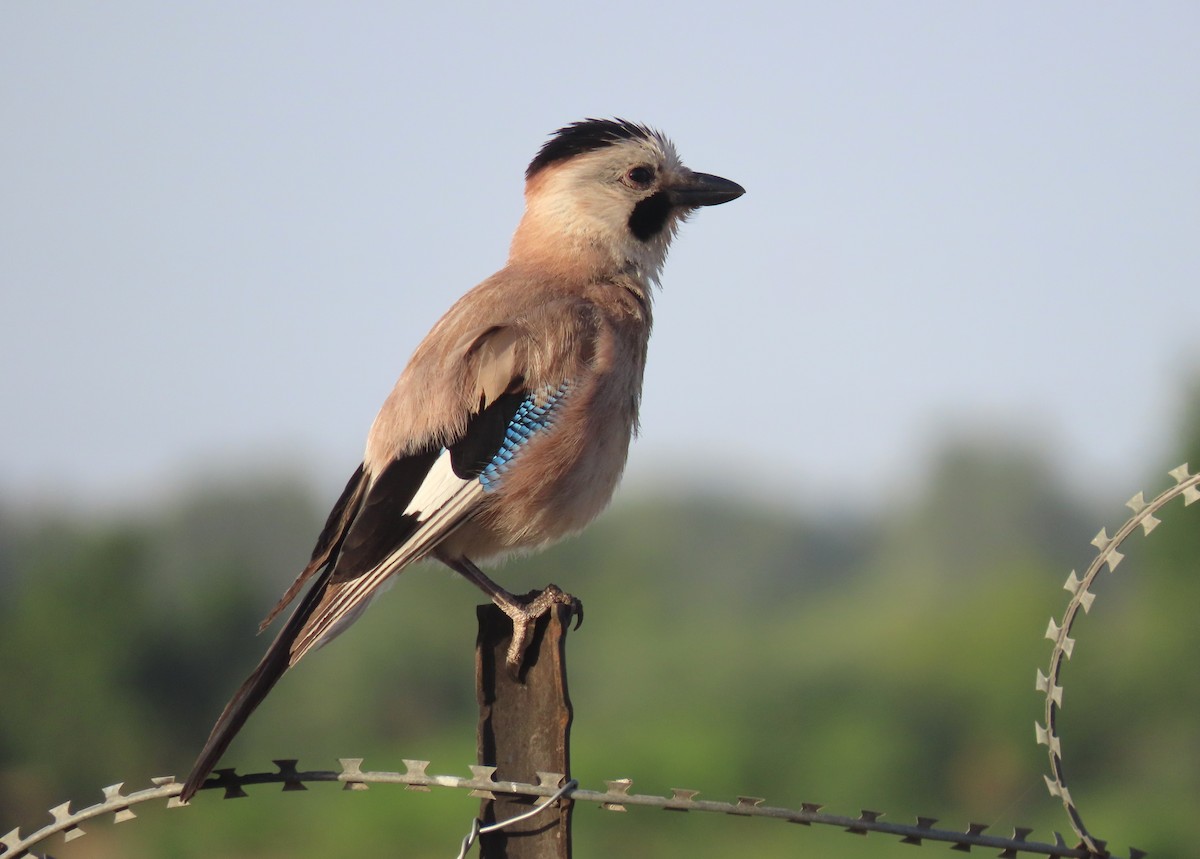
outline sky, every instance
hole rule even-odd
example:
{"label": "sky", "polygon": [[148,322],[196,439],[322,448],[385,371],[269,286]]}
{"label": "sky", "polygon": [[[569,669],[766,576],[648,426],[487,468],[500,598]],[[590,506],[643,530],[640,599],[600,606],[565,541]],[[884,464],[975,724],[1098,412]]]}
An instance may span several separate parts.
{"label": "sky", "polygon": [[817,504],[852,505],[907,485],[946,439],[965,432],[1036,447],[1080,485],[1138,489],[1146,463],[1170,460],[1183,394],[1200,371],[1200,3],[982,2],[713,3],[491,4],[148,2],[95,3],[10,0],[0,5],[0,493],[10,504],[54,498],[101,506],[144,499],[214,471],[297,466],[334,491],[359,461],[370,421],[418,341],[455,298],[502,265],[522,206],[522,169],[553,129],[586,116],[619,116],[654,125],[674,139],[687,165],[739,181],[747,196],[700,212],[682,230],[664,272],[629,483],[644,489],[668,481]]}

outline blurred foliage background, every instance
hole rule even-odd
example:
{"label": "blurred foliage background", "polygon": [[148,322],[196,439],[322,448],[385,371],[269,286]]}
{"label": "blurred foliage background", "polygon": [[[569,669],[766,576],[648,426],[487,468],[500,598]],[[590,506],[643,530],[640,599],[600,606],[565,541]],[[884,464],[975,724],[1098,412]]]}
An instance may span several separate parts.
{"label": "blurred foliage background", "polygon": [[[516,592],[555,581],[585,600],[588,622],[569,639],[574,774],[588,787],[630,776],[638,793],[688,787],[716,800],[756,794],[785,807],[813,801],[850,816],[867,807],[907,823],[920,813],[956,829],[978,819],[1007,835],[1013,825],[1033,825],[1039,841],[1070,827],[1043,784],[1045,752],[1033,742],[1043,703],[1033,687],[1035,669],[1048,663],[1047,618],[1062,615],[1066,574],[1090,563],[1094,533],[1125,521],[1124,497],[1095,497],[1069,490],[1044,451],[962,437],[946,444],[911,491],[851,509],[786,509],[694,490],[628,493],[585,535],[539,556],[510,562],[498,577]],[[0,510],[0,831],[43,826],[47,808],[71,798],[77,807],[100,800],[99,787],[122,780],[133,791],[164,774],[184,775],[217,713],[266,646],[254,633],[258,620],[303,564],[329,502],[299,475],[275,473],[189,486],[143,509],[103,514],[27,506],[10,497]],[[1199,623],[1200,511],[1175,501],[1152,538],[1132,537],[1117,575],[1102,574],[1094,609],[1076,625],[1077,653],[1065,670],[1064,746],[1073,793],[1091,829],[1122,855],[1131,844],[1159,856],[1186,855],[1200,789]],[[364,757],[366,768],[403,770],[402,758],[431,759],[430,772],[465,775],[476,751],[473,664],[475,590],[433,565],[406,572],[355,628],[290,672],[251,720],[224,761],[244,771],[270,769],[273,758],[299,757],[302,768],[334,768],[338,757]],[[292,857],[338,855],[452,856],[478,805],[461,791],[418,793],[383,787],[353,793],[318,784],[303,795],[259,787],[248,800],[224,801],[206,791],[186,810],[143,805],[134,824],[93,823],[85,840],[43,848],[66,857]],[[835,830],[699,814],[611,813],[583,803],[575,814],[575,855],[912,857],[912,848],[883,837],[853,838]],[[1145,463],[1147,497],[1171,484],[1164,471],[1184,460],[1200,467],[1200,396],[1193,396],[1172,461]]]}

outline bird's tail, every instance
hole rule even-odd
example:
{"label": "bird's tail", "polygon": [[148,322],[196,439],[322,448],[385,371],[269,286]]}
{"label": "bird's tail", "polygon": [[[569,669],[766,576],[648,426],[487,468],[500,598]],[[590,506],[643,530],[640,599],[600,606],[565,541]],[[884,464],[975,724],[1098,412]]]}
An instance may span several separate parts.
{"label": "bird's tail", "polygon": [[310,616],[317,601],[313,596],[324,590],[320,583],[309,592],[272,643],[258,665],[242,684],[222,712],[185,782],[179,797],[182,802],[188,802],[199,789],[246,721],[293,662],[291,651],[296,638]]}

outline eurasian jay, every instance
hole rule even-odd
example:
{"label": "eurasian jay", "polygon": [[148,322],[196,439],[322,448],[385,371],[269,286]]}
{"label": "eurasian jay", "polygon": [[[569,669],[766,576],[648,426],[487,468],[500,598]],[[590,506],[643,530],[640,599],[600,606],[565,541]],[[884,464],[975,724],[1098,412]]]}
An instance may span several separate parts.
{"label": "eurasian jay", "polygon": [[433,557],[476,584],[514,621],[513,645],[507,656],[511,668],[520,662],[531,622],[556,602],[574,601],[553,586],[531,601],[522,600],[492,582],[475,564],[543,546],[582,529],[608,504],[622,473],[637,417],[652,316],[652,294],[678,226],[695,208],[729,202],[745,193],[738,183],[684,168],[673,145],[659,132],[629,121],[588,119],[557,130],[526,169],[525,212],[513,238],[507,265],[458,300],[420,343],[376,418],[368,436],[364,458],[332,509],[309,562],[259,628],[266,628],[311,579],[312,583],[260,662],[223,711],[182,790],[183,802],[193,796],[245,721],[287,669],[357,619],[385,581],[414,562]]}

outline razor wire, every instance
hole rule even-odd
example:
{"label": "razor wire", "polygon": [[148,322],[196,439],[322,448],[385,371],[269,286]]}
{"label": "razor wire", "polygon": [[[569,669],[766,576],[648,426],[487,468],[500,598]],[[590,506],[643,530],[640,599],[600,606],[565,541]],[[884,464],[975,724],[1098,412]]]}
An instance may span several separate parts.
{"label": "razor wire", "polygon": [[[1075,640],[1069,636],[1080,610],[1087,614],[1096,598],[1091,588],[1102,567],[1114,571],[1124,556],[1118,549],[1139,527],[1146,536],[1161,522],[1155,514],[1174,498],[1183,497],[1185,507],[1200,499],[1200,474],[1190,475],[1186,463],[1168,472],[1176,484],[1147,502],[1140,491],[1126,504],[1134,513],[1110,538],[1103,528],[1091,543],[1099,550],[1081,578],[1073,570],[1063,587],[1072,595],[1060,620],[1051,619],[1046,637],[1054,642],[1047,674],[1037,669],[1035,688],[1045,694],[1045,725],[1036,724],[1036,742],[1048,747],[1051,774],[1043,777],[1052,796],[1060,798],[1080,843],[1071,847],[1057,831],[1053,843],[1028,840],[1034,829],[1015,826],[1010,837],[988,834],[989,824],[969,823],[965,831],[936,828],[937,818],[917,816],[913,824],[886,822],[884,812],[862,809],[856,817],[825,812],[821,803],[802,803],[798,809],[765,805],[765,798],[739,795],[734,802],[698,799],[700,791],[674,788],[669,796],[632,793],[632,779],[605,780],[603,791],[572,787],[561,773],[537,772],[538,784],[497,780],[495,766],[469,765],[471,777],[428,774],[429,761],[404,758],[405,772],[362,770],[362,758],[339,758],[340,770],[299,771],[297,759],[275,760],[275,771],[240,774],[233,768],[217,769],[200,790],[223,790],[225,799],[249,796],[244,788],[262,784],[281,784],[283,791],[307,790],[307,783],[336,782],[348,790],[365,790],[376,784],[403,784],[408,790],[429,791],[434,788],[467,789],[473,797],[495,799],[497,793],[530,797],[538,811],[568,792],[570,801],[595,802],[608,811],[624,811],[633,806],[778,819],[803,825],[829,825],[860,836],[873,832],[897,837],[905,844],[945,843],[962,852],[977,846],[998,849],[1001,859],[1014,859],[1021,854],[1078,859],[1119,859],[1086,826],[1068,787],[1057,720],[1063,702],[1062,669],[1074,652]],[[25,859],[32,847],[61,832],[68,843],[86,834],[83,823],[112,814],[114,824],[137,818],[132,806],[165,798],[168,810],[188,806],[177,799],[182,787],[172,775],[151,779],[152,787],[125,794],[123,782],[102,788],[103,801],[72,812],[70,801],[50,809],[51,822],[25,837],[17,827],[0,838],[0,859]],[[1142,859],[1147,854],[1131,846],[1127,859]]]}
{"label": "razor wire", "polygon": [[[937,818],[917,817],[914,824],[885,822],[883,812],[862,809],[857,817],[824,812],[822,803],[804,803],[797,809],[766,805],[763,797],[739,796],[733,801],[698,800],[699,790],[673,789],[670,796],[632,793],[632,779],[604,781],[605,790],[572,789],[570,801],[598,803],[605,811],[627,811],[631,805],[680,812],[709,812],[745,817],[773,818],[804,825],[830,825],[861,836],[874,832],[899,837],[902,843],[917,845],[942,841],[963,852],[973,847],[988,847],[1000,850],[1000,856],[1013,858],[1021,853],[1073,859],[1092,859],[1096,855],[1085,846],[1069,846],[1058,832],[1053,843],[1030,841],[1031,828],[1017,827],[1009,837],[987,834],[988,824],[970,823],[964,831],[935,828]],[[467,789],[470,796],[491,799],[500,794],[527,796],[544,806],[561,788],[563,773],[537,772],[539,784],[496,780],[494,766],[470,765],[471,777],[428,774],[429,761],[404,759],[405,772],[370,771],[362,768],[363,758],[339,759],[340,770],[298,771],[296,760],[276,760],[276,771],[240,774],[231,768],[218,770],[200,790],[223,790],[225,799],[247,797],[246,786],[281,783],[283,791],[306,790],[309,783],[336,782],[348,790],[367,790],[371,785],[400,784],[410,790],[427,791],[438,788]],[[170,776],[152,780],[153,787],[125,794],[121,783],[104,788],[104,801],[73,812],[67,803],[50,810],[54,821],[23,839],[17,829],[0,839],[4,859],[24,859],[29,848],[61,831],[68,842],[85,834],[82,823],[112,813],[116,824],[136,818],[131,806],[153,800],[166,799],[168,808],[188,807],[177,800],[182,785]],[[1131,849],[1128,859],[1141,859],[1146,854]]]}
{"label": "razor wire", "polygon": [[1074,653],[1075,639],[1069,636],[1081,610],[1088,614],[1096,595],[1090,590],[1101,570],[1106,567],[1113,573],[1125,556],[1117,549],[1140,527],[1144,535],[1149,535],[1161,522],[1155,514],[1165,505],[1177,497],[1182,497],[1185,507],[1200,499],[1200,473],[1191,476],[1186,462],[1168,472],[1176,484],[1148,502],[1140,491],[1125,504],[1134,514],[1110,537],[1104,527],[1091,542],[1099,551],[1080,578],[1073,569],[1063,587],[1071,595],[1061,620],[1051,618],[1045,636],[1054,642],[1048,672],[1037,671],[1035,689],[1045,694],[1045,724],[1034,723],[1037,744],[1047,746],[1051,774],[1044,777],[1050,794],[1061,799],[1074,831],[1093,854],[1104,855],[1104,842],[1094,837],[1086,827],[1068,785],[1063,762],[1062,742],[1056,719],[1063,706],[1062,668]]}

